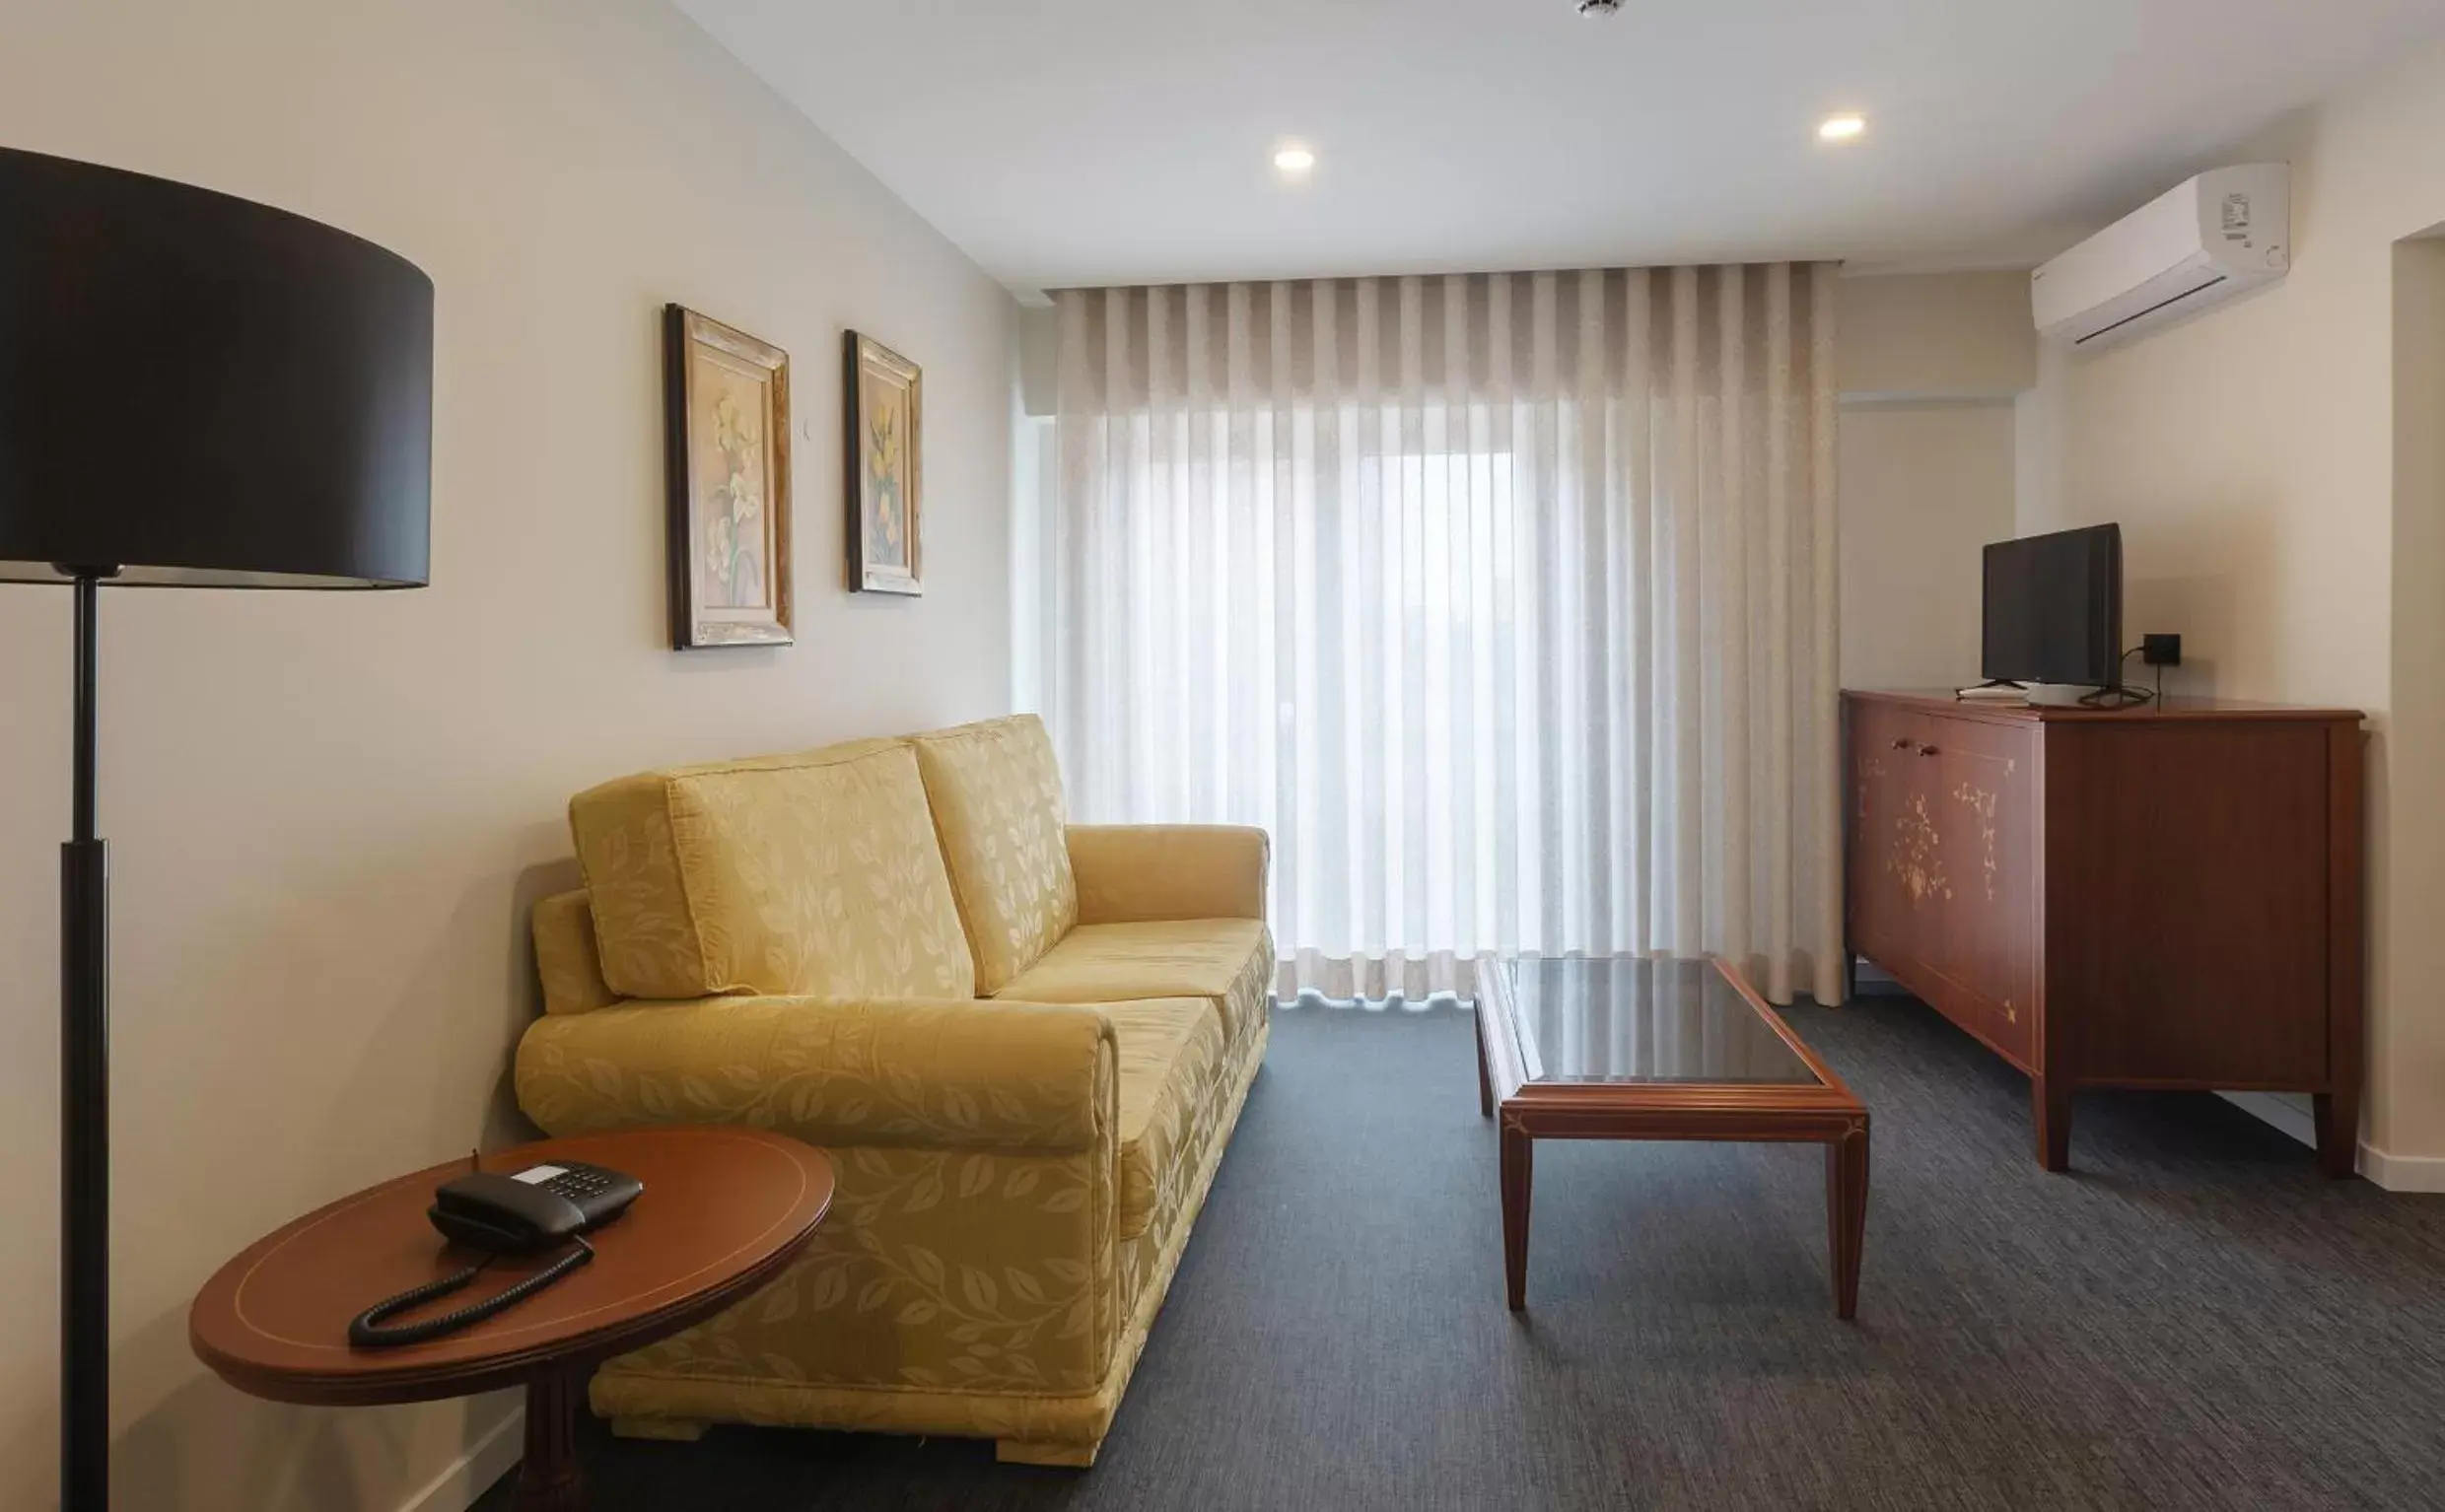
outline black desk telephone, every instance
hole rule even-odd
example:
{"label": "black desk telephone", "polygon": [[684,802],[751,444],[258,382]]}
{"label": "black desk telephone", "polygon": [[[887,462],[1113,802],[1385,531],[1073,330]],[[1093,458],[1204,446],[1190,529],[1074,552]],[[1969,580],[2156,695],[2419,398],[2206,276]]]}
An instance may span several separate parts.
{"label": "black desk telephone", "polygon": [[[396,1295],[361,1313],[349,1326],[349,1341],[356,1347],[384,1347],[420,1342],[462,1329],[498,1313],[565,1276],[594,1257],[585,1234],[618,1218],[644,1190],[638,1179],[616,1171],[576,1162],[558,1162],[507,1174],[474,1169],[438,1187],[428,1217],[447,1239],[486,1255],[477,1265]],[[566,1243],[577,1246],[566,1258],[478,1304],[416,1323],[384,1327],[384,1319],[465,1287],[495,1257],[551,1250]]]}

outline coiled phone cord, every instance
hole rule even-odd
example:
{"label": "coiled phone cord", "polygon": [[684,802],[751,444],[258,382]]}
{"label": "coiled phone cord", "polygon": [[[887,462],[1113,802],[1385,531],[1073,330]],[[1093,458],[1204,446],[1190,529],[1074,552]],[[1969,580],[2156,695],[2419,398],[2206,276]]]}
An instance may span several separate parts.
{"label": "coiled phone cord", "polygon": [[392,1347],[421,1342],[462,1329],[495,1315],[564,1277],[595,1257],[594,1249],[581,1234],[571,1236],[577,1248],[550,1267],[478,1303],[429,1319],[391,1327],[383,1327],[383,1319],[464,1288],[499,1256],[492,1255],[456,1273],[419,1285],[370,1307],[351,1321],[347,1332],[351,1345],[362,1348]]}

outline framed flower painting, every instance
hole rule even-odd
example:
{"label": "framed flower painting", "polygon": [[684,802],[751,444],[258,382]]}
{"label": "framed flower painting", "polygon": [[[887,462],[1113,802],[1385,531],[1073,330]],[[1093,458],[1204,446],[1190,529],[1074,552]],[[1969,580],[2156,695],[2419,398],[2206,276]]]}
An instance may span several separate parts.
{"label": "framed flower painting", "polygon": [[665,440],[670,625],[673,648],[792,644],[789,363],[782,349],[673,304],[664,309]]}
{"label": "framed flower painting", "polygon": [[854,330],[845,335],[845,371],[849,584],[852,589],[914,595],[922,593],[922,375],[917,365]]}

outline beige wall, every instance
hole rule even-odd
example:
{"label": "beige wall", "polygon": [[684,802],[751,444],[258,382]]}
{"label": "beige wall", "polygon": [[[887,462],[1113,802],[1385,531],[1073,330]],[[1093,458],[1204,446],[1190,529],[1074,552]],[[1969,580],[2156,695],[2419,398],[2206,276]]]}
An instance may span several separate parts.
{"label": "beige wall", "polygon": [[[571,878],[563,804],[578,787],[642,766],[978,718],[1008,707],[1007,487],[1015,308],[1006,294],[674,11],[647,0],[243,0],[197,5],[14,0],[0,29],[0,142],[129,167],[273,202],[359,233],[415,260],[439,286],[432,587],[400,594],[105,593],[103,816],[114,849],[116,1343],[119,1505],[150,1511],[395,1508],[506,1411],[506,1404],[317,1412],[253,1404],[204,1374],[186,1351],[184,1309],[209,1271],[259,1232],[375,1178],[513,1134],[502,1078],[531,1002],[523,905]],[[0,1507],[45,1505],[54,1470],[55,859],[67,812],[68,595],[0,586],[0,1060],[1,1208],[0,1243]],[[796,359],[799,645],[675,655],[664,648],[657,312],[678,300],[784,345]],[[841,590],[838,343],[845,324],[874,333],[927,369],[928,596],[854,600]]]}
{"label": "beige wall", "polygon": [[2384,886],[2388,993],[2378,1024],[2378,1066],[2385,1078],[2382,1134],[2371,1140],[2388,1157],[2382,1174],[2401,1185],[2445,1191],[2445,1012],[2431,989],[2445,979],[2445,939],[2440,939],[2440,900],[2445,900],[2445,239],[2398,242],[2394,260],[2394,527],[2391,585],[2392,616],[2387,742],[2392,835]]}
{"label": "beige wall", "polygon": [[2010,404],[1930,401],[1845,406],[1840,417],[1839,470],[1841,499],[1842,680],[1845,687],[1940,688],[1975,682],[1979,677],[1983,545],[2014,534],[2014,417]]}
{"label": "beige wall", "polygon": [[2084,359],[2047,353],[2038,389],[2021,401],[2023,531],[2119,518],[2125,528],[2128,631],[2180,631],[2189,664],[2167,684],[2232,696],[2364,708],[2372,717],[2371,1105],[2365,1132],[2368,1170],[2393,1185],[2445,1188],[2445,1009],[2431,989],[2445,977],[2445,930],[2437,928],[2435,888],[2414,881],[2445,870],[2445,732],[2435,728],[2438,686],[2417,662],[2437,646],[2431,608],[2443,568],[2432,526],[2398,521],[2397,426],[2434,429],[2440,410],[2397,417],[2395,370],[2400,322],[2419,317],[2398,299],[2397,243],[2445,220],[2445,48],[2408,59],[2226,159],[2283,156],[2294,165],[2294,270],[2281,285],[2129,346]]}
{"label": "beige wall", "polygon": [[2036,343],[2026,271],[1845,277],[1839,284],[1839,382],[1849,400],[1930,398],[2008,400],[2031,387],[2036,378]]}
{"label": "beige wall", "polygon": [[2015,533],[2016,421],[2010,400],[2035,382],[2036,347],[2025,272],[1848,277],[1840,281],[1841,488],[1842,681],[1848,687],[1944,687],[1978,677],[1982,546]]}

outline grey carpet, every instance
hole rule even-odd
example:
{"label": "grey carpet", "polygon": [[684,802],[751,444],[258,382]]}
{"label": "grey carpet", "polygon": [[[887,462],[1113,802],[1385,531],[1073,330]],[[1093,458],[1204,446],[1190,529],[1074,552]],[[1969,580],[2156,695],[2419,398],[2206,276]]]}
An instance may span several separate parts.
{"label": "grey carpet", "polygon": [[[2078,1100],[2071,1176],[2048,1176],[2030,1161],[2024,1081],[1919,1004],[1884,999],[1790,1015],[1872,1109],[1874,1162],[1859,1320],[1835,1320],[1825,1271],[1822,1157],[1816,1147],[1544,1143],[1539,1149],[1527,1314],[1502,1307],[1494,1130],[1478,1118],[1467,1015],[1307,1007],[1279,1014],[1273,1048],[1098,1465],[1086,1474],[998,1466],[983,1443],[723,1427],[695,1446],[617,1443],[590,1425],[586,1447],[599,1512],[814,1512],[818,1509],[1935,1508],[2445,1507],[2445,1203],[2317,1177],[2307,1150],[2207,1095],[2099,1093]],[[480,1507],[508,1512],[506,1485]]]}

